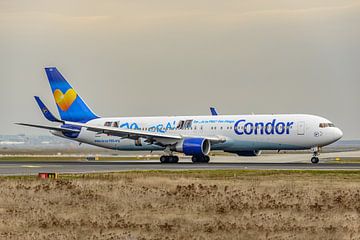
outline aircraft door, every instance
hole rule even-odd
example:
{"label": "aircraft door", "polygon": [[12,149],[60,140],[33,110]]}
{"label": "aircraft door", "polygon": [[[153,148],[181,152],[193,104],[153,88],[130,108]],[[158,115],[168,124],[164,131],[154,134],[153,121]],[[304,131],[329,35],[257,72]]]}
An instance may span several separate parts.
{"label": "aircraft door", "polygon": [[300,121],[299,123],[298,121],[297,128],[297,134],[300,135],[304,135],[305,133],[305,123],[304,121]]}

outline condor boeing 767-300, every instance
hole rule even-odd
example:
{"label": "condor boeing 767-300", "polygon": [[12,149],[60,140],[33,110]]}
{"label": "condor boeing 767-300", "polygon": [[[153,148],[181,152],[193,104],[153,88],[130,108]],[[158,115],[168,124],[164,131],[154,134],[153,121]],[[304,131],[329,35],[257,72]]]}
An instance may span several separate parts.
{"label": "condor boeing 767-300", "polygon": [[179,152],[192,157],[192,162],[210,162],[209,150],[219,150],[244,156],[258,156],[262,150],[295,150],[312,149],[313,155],[311,159],[311,163],[319,163],[319,149],[340,139],[343,135],[342,131],[327,119],[315,115],[297,114],[239,115],[218,115],[215,110],[211,116],[171,116],[149,117],[100,117],[93,112],[54,66],[45,69],[58,110],[60,118],[55,117],[38,97],[35,98],[43,114],[49,121],[59,123],[55,126],[50,126],[22,123],[17,123],[21,125],[47,129],[54,135],[76,141],[110,149],[129,151],[164,151],[164,155],[159,158],[162,163],[177,163],[180,158],[172,153]]}

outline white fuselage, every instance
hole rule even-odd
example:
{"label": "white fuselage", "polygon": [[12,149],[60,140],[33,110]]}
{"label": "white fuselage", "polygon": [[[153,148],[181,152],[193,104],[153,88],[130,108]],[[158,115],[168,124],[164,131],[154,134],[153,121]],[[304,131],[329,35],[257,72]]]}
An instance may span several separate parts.
{"label": "white fuselage", "polygon": [[[100,118],[89,121],[88,124],[99,126],[109,126],[130,129],[136,129],[144,131],[179,135],[185,138],[188,137],[216,137],[226,140],[220,143],[213,144],[210,150],[221,150],[229,152],[260,150],[292,150],[309,149],[313,147],[320,147],[333,143],[342,137],[342,133],[340,129],[336,127],[328,120],[319,116],[300,114],[277,114],[275,115],[228,115],[208,116],[142,117]],[[92,132],[82,128],[79,135],[70,139],[89,144],[111,149],[131,151],[158,150],[164,150],[163,147],[144,142],[141,138],[137,141],[130,139],[107,135],[107,134]],[[63,134],[57,132],[53,132],[58,136]]]}

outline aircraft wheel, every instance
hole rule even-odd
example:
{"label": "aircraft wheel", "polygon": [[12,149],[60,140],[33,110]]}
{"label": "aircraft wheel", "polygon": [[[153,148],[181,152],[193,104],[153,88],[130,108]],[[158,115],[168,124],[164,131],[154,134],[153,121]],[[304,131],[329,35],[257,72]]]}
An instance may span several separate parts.
{"label": "aircraft wheel", "polygon": [[163,163],[178,163],[179,159],[179,157],[177,156],[166,156],[164,155],[160,157],[160,162]]}
{"label": "aircraft wheel", "polygon": [[319,158],[317,157],[313,157],[312,156],[311,161],[313,164],[317,164],[319,162]]}
{"label": "aircraft wheel", "polygon": [[192,156],[192,162],[195,163],[208,163],[210,161],[210,157],[208,156]]}
{"label": "aircraft wheel", "polygon": [[170,156],[170,163],[178,163],[179,159],[179,157],[177,156]]}
{"label": "aircraft wheel", "polygon": [[168,161],[168,160],[167,156],[161,156],[160,158],[160,162],[163,163],[167,163]]}

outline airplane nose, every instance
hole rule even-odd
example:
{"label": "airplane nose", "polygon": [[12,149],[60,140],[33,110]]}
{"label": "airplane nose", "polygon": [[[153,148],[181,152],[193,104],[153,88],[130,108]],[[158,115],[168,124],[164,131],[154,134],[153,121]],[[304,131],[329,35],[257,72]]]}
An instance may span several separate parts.
{"label": "airplane nose", "polygon": [[343,134],[343,132],[338,128],[336,128],[335,132],[336,140],[340,140],[338,139],[342,138]]}

